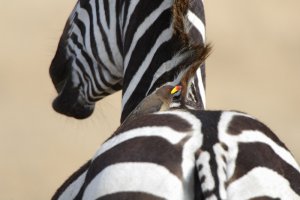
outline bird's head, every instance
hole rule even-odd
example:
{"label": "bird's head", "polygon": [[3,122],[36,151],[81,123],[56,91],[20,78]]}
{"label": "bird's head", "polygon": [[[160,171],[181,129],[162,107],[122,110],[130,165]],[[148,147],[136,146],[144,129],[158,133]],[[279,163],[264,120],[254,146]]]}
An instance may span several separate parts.
{"label": "bird's head", "polygon": [[157,95],[164,101],[170,102],[171,100],[172,102],[172,98],[176,96],[180,95],[181,87],[182,86],[176,85],[178,86],[166,85],[164,86],[163,86],[158,89],[157,88],[156,95]]}

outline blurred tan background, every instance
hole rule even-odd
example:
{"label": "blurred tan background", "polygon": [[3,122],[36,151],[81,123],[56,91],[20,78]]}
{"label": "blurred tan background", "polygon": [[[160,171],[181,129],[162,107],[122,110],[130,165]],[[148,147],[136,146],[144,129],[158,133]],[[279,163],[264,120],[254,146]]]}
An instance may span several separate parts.
{"label": "blurred tan background", "polygon": [[[13,200],[21,199],[32,200],[49,199],[59,185],[74,171],[93,155],[97,148],[114,130],[118,125],[120,114],[120,93],[108,98],[98,104],[93,116],[87,120],[79,121],[56,114],[51,107],[51,103],[56,94],[48,74],[48,68],[67,17],[75,4],[75,0],[62,1],[56,0],[31,0],[23,1],[12,0],[1,2],[0,11],[0,156],[1,160],[0,169],[0,199]],[[228,0],[226,1],[206,1],[207,32],[208,40],[214,44],[214,51],[207,63],[207,99],[209,109],[232,109],[245,111],[255,116],[270,126],[288,146],[300,162],[300,148],[299,144],[300,134],[300,105],[300,15],[299,11],[300,1],[296,0],[277,1],[271,0],[262,1],[258,0],[246,1]]]}

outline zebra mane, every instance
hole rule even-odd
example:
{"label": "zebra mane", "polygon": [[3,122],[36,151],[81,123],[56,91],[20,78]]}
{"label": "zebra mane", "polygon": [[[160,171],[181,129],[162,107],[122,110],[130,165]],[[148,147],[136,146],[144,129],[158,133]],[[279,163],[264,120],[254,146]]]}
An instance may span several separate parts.
{"label": "zebra mane", "polygon": [[193,49],[191,54],[188,59],[190,61],[188,62],[187,63],[187,69],[185,69],[185,72],[181,79],[180,83],[182,87],[181,92],[181,104],[184,106],[186,104],[187,94],[188,89],[190,80],[193,78],[196,73],[197,69],[205,62],[206,58],[210,55],[211,51],[212,48],[210,44],[209,44],[204,47],[200,45],[195,45],[191,47]]}
{"label": "zebra mane", "polygon": [[188,34],[190,28],[190,24],[187,19],[187,14],[189,7],[189,0],[175,0],[173,6],[172,10],[173,14],[173,22],[174,34],[178,37],[181,42],[183,47],[179,54],[186,56],[181,63],[180,67],[181,67],[180,71],[177,75],[176,79],[180,78],[180,84],[182,85],[181,96],[181,105],[184,106],[186,102],[187,98],[187,92],[189,88],[189,83],[196,73],[197,69],[204,63],[206,59],[210,54],[212,48],[210,44],[204,45],[206,44],[196,44],[192,43],[190,36]]}
{"label": "zebra mane", "polygon": [[189,38],[187,32],[187,28],[186,17],[189,5],[189,0],[175,0],[173,6],[173,25],[175,34],[177,34],[183,43],[184,44],[189,44]]}

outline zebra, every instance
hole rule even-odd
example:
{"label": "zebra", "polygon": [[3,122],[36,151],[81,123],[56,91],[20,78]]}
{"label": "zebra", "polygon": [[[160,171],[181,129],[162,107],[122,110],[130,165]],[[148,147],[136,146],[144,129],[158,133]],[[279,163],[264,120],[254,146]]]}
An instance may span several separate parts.
{"label": "zebra", "polygon": [[[299,199],[299,173],[299,166],[291,154],[284,145],[270,129],[254,118],[244,113],[232,111],[201,111],[205,106],[204,90],[205,86],[205,67],[197,72],[197,77],[192,84],[190,92],[187,97],[198,103],[195,110],[177,109],[142,116],[122,126],[100,147],[95,156],[70,177],[57,191],[52,199],[200,199]],[[91,115],[96,101],[122,88],[123,92],[122,104],[123,108],[121,122],[142,99],[164,83],[178,82],[179,65],[186,61],[188,54],[183,50],[186,44],[196,43],[203,46],[205,37],[203,1],[157,1],[134,1],[108,0],[96,1],[80,0],[76,5],[66,25],[55,56],[50,67],[50,75],[59,94],[52,106],[59,112],[78,118],[84,118]]]}
{"label": "zebra", "polygon": [[[168,83],[175,85],[179,81],[175,79],[180,71],[178,67],[183,63],[188,53],[184,48],[190,45],[204,46],[205,36],[205,20],[203,2],[199,0],[147,0],[142,1],[118,0],[79,0],[68,19],[49,70],[51,78],[58,94],[52,105],[57,112],[80,119],[90,116],[94,110],[95,102],[110,94],[122,89],[122,104],[121,123],[144,97],[152,93],[157,88]],[[187,96],[195,103],[198,109],[205,109],[205,65],[203,64],[194,79],[190,81],[191,86]]]}
{"label": "zebra", "polygon": [[299,166],[287,148],[273,132],[264,124],[252,116],[238,111],[214,111],[182,109],[173,109],[168,111],[154,113],[141,116],[119,127],[112,137],[105,141],[95,154],[92,159],[70,177],[57,191],[52,199],[81,199],[88,200],[92,199],[105,200],[116,199],[120,200],[131,199],[148,200],[169,199],[174,200],[207,199],[226,199],[231,200],[264,199],[300,200],[300,170]]}

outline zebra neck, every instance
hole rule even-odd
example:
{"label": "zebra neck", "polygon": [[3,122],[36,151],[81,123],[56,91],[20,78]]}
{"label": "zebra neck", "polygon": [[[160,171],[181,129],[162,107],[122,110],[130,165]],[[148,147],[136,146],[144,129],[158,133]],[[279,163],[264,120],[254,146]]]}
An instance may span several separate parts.
{"label": "zebra neck", "polygon": [[[131,2],[128,7],[123,13],[127,13],[124,22],[123,36],[124,50],[124,70],[122,100],[122,107],[121,122],[125,119],[128,114],[133,110],[144,97],[150,94],[157,88],[167,83],[178,83],[180,69],[178,68],[185,55],[179,53],[191,43],[204,45],[205,36],[204,15],[203,9],[198,9],[204,6],[201,1],[185,1],[187,9],[183,12],[179,10],[175,17],[174,11],[182,1],[175,1],[165,1],[161,2],[157,1],[151,3],[151,13],[149,10],[149,5],[145,7],[146,3],[142,1]],[[189,90],[188,93],[196,104],[197,109],[205,109],[204,74],[204,67],[197,73]],[[136,12],[134,11],[144,9],[145,12]],[[175,28],[182,25],[182,29]],[[133,18],[136,20],[129,20]]]}

